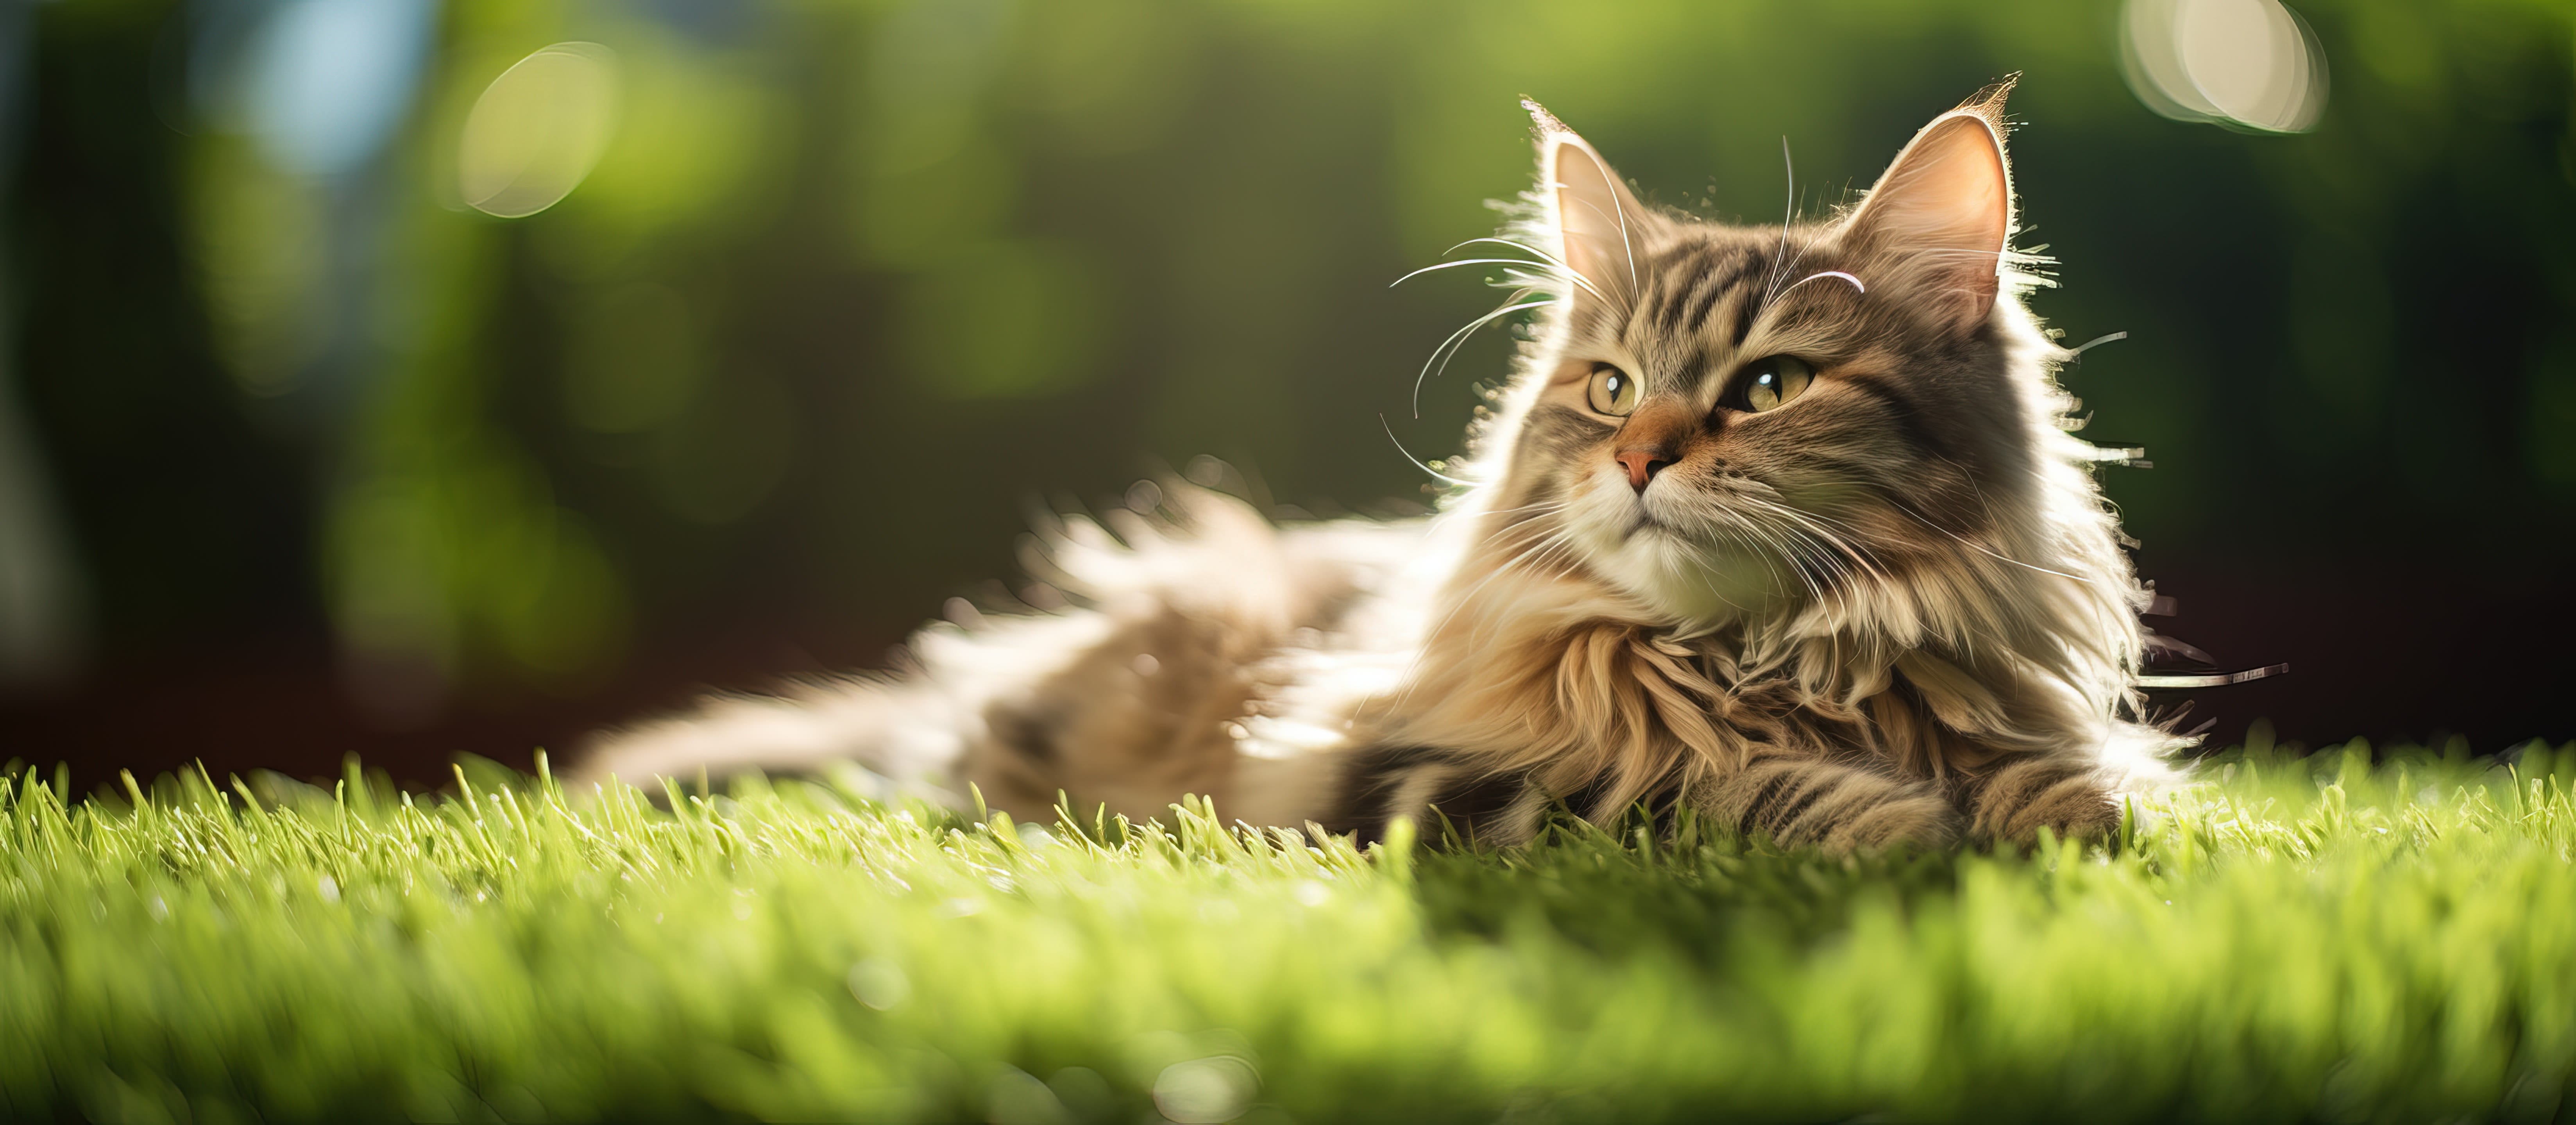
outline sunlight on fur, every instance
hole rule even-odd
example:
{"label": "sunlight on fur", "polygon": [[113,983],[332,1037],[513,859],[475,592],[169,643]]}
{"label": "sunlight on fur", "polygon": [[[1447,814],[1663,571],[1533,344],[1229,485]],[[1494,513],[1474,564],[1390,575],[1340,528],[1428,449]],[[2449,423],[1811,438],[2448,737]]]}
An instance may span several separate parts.
{"label": "sunlight on fur", "polygon": [[591,777],[859,770],[885,784],[1043,820],[1059,802],[1148,818],[1189,793],[1248,823],[1379,837],[1397,817],[1436,821],[1480,845],[1525,842],[1553,809],[1606,820],[1640,803],[1831,852],[2110,832],[2120,791],[2159,784],[2181,739],[2139,720],[2140,610],[2147,604],[2092,475],[2102,455],[2078,438],[2054,370],[2067,356],[2024,305],[2040,260],[2013,250],[2014,202],[2004,139],[2005,82],[1927,124],[1854,208],[1773,227],[1722,226],[1642,202],[1589,144],[1532,102],[1540,177],[1501,236],[1514,298],[1538,318],[1439,512],[1415,521],[1275,524],[1238,498],[1176,480],[1131,491],[1129,507],[1038,528],[1032,603],[1066,607],[964,607],[914,637],[903,668],[734,699],[600,738],[583,767]]}

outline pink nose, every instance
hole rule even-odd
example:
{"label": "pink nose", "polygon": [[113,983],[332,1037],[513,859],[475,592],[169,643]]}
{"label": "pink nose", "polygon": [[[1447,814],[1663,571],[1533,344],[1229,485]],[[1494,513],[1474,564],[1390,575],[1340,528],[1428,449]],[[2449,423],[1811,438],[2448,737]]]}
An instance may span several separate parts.
{"label": "pink nose", "polygon": [[1620,451],[1613,458],[1626,469],[1631,486],[1638,493],[1642,494],[1655,474],[1672,462],[1662,449],[1631,449]]}

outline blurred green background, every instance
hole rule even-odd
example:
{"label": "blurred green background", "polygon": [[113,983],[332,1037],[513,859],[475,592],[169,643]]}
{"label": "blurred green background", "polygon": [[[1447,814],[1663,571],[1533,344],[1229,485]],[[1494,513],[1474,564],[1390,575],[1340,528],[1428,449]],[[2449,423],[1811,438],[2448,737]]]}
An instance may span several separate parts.
{"label": "blurred green background", "polygon": [[[1785,134],[1809,214],[1864,186],[1924,119],[2011,71],[2026,236],[2064,264],[2035,307],[2073,341],[2126,331],[2068,374],[2099,442],[2147,446],[2152,470],[2106,470],[2147,574],[2183,608],[2164,628],[2236,667],[2289,660],[2292,676],[2198,698],[2222,741],[2267,715],[2285,738],[2465,734],[2479,747],[2576,734],[2571,515],[2576,515],[2576,164],[2569,8],[2530,0],[2300,2],[2332,77],[2313,131],[2285,136],[2158,117],[2123,78],[2119,5],[2065,0],[1377,4],[1322,0],[53,0],[0,0],[6,320],[0,355],[0,752],[92,771],[188,762],[326,773],[347,750],[422,777],[459,749],[510,760],[700,691],[867,664],[946,599],[1008,575],[1029,504],[1103,503],[1142,475],[1208,453],[1233,461],[1270,502],[1324,515],[1424,497],[1389,432],[1422,458],[1453,453],[1478,381],[1499,375],[1509,339],[1488,333],[1410,403],[1422,358],[1498,297],[1469,268],[1387,286],[1481,233],[1529,175],[1525,93],[1579,128],[1654,200],[1760,224],[1782,214]],[[472,209],[468,124],[494,79],[542,47],[578,40],[609,97],[598,163],[559,204],[519,219]]]}

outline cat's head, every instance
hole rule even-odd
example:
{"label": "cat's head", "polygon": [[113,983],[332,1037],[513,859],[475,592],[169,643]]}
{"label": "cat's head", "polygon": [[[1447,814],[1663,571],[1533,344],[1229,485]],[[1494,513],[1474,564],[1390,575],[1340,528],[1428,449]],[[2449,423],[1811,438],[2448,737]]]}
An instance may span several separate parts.
{"label": "cat's head", "polygon": [[2004,146],[2000,86],[1923,127],[1858,205],[1821,221],[1737,227],[1643,204],[1591,146],[1535,105],[1542,175],[1519,239],[1554,260],[1529,281],[1555,298],[1485,450],[1498,544],[1579,568],[1678,625],[1712,625],[1820,605],[1909,599],[1908,613],[1938,609],[1925,600],[2001,567],[2112,569],[2102,579],[2130,583],[2076,443],[2058,427],[2066,404],[2048,370],[2058,356],[2019,301],[2032,279],[2015,269],[2013,189]]}

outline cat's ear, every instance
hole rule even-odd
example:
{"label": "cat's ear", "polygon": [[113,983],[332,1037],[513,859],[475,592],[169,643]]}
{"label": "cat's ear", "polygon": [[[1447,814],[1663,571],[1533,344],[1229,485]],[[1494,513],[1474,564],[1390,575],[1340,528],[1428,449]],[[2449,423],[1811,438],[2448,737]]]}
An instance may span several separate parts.
{"label": "cat's ear", "polygon": [[1638,241],[1647,218],[1644,208],[1598,152],[1535,101],[1523,99],[1523,106],[1532,114],[1538,149],[1541,194],[1557,245],[1548,248],[1598,296],[1631,290],[1637,275]]}
{"label": "cat's ear", "polygon": [[2012,190],[2000,119],[2009,81],[1930,122],[1906,146],[1848,221],[1847,227],[1879,274],[1868,283],[1898,282],[1966,328],[1982,322],[1991,311],[1999,291],[2001,268],[2013,221]]}

